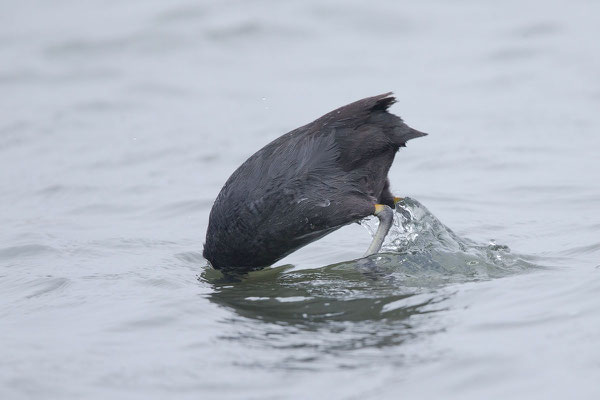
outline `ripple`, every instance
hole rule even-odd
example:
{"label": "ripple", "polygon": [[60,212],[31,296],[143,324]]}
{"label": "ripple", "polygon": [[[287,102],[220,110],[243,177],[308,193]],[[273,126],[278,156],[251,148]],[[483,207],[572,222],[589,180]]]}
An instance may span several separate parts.
{"label": "ripple", "polygon": [[600,251],[600,242],[592,244],[581,246],[572,247],[572,248],[560,252],[560,254],[565,255],[577,255],[594,253]]}
{"label": "ripple", "polygon": [[545,184],[538,184],[532,183],[528,185],[524,185],[512,186],[506,190],[517,194],[528,193],[543,193],[551,195],[556,195],[556,193],[573,193],[581,191],[582,187],[577,185],[569,184],[561,184],[559,183],[543,185]]}
{"label": "ripple", "polygon": [[172,147],[170,148],[161,148],[155,151],[145,152],[133,152],[120,157],[117,159],[106,159],[94,161],[93,163],[89,164],[89,168],[95,170],[109,168],[119,168],[148,163],[156,163],[160,160],[167,158],[172,158],[179,157],[185,149],[182,149],[178,147]]}
{"label": "ripple", "polygon": [[129,111],[135,108],[135,104],[119,101],[109,101],[101,99],[95,99],[97,100],[92,100],[81,102],[77,104],[73,105],[73,110],[78,113],[84,112],[95,113],[106,113],[111,114],[117,112],[122,112]]}
{"label": "ripple", "polygon": [[33,298],[41,296],[65,289],[70,283],[70,280],[65,278],[54,278],[50,279],[38,279],[30,283],[30,287],[36,291],[26,296],[26,298]]}
{"label": "ripple", "polygon": [[155,20],[160,23],[168,23],[179,24],[183,22],[196,21],[202,19],[207,15],[207,11],[204,7],[197,4],[189,5],[174,7],[166,11],[161,12],[156,16]]}
{"label": "ripple", "polygon": [[285,37],[290,38],[295,37],[299,38],[311,33],[304,30],[287,25],[262,21],[254,19],[247,19],[245,20],[237,21],[207,28],[204,33],[205,37],[210,41],[223,44],[230,42],[272,39],[274,37]]}
{"label": "ripple", "polygon": [[175,255],[176,258],[187,263],[197,264],[206,262],[201,252],[193,252],[189,251],[191,252],[183,252],[176,254]]}
{"label": "ripple", "polygon": [[213,200],[209,199],[202,199],[198,200],[194,199],[195,200],[186,200],[174,202],[160,207],[154,210],[154,213],[164,217],[171,217],[181,215],[188,215],[194,213],[204,210],[208,208],[212,205]]}
{"label": "ripple", "polygon": [[176,245],[176,242],[165,240],[160,240],[145,238],[124,238],[119,237],[115,238],[111,238],[89,242],[91,245],[109,248],[112,249],[122,249],[151,248],[170,247]]}
{"label": "ripple", "polygon": [[35,192],[43,197],[48,198],[58,196],[62,196],[78,194],[89,193],[97,190],[95,187],[88,185],[83,184],[75,185],[57,184],[53,184],[45,187]]}
{"label": "ripple", "polygon": [[0,150],[4,150],[26,143],[26,133],[31,130],[34,125],[32,123],[24,121],[15,121],[17,122],[10,123],[0,128]]}
{"label": "ripple", "polygon": [[180,289],[181,285],[176,283],[168,279],[154,278],[152,279],[147,279],[139,280],[140,283],[144,285],[154,287],[168,289]]}
{"label": "ripple", "polygon": [[43,254],[56,253],[59,251],[52,247],[43,245],[35,244],[26,244],[28,245],[13,246],[0,249],[0,259],[11,259],[24,257],[37,256]]}
{"label": "ripple", "polygon": [[145,330],[149,328],[160,328],[171,324],[178,319],[174,316],[168,315],[164,315],[162,316],[153,316],[145,318],[129,321],[109,330],[115,332],[134,332],[138,330]]}
{"label": "ripple", "polygon": [[140,210],[137,206],[125,204],[119,204],[97,203],[75,208],[69,211],[70,214],[79,215],[117,215],[128,214]]}
{"label": "ripple", "polygon": [[177,98],[190,95],[191,91],[182,86],[177,85],[152,82],[143,82],[128,86],[126,91],[129,93],[139,93],[145,96],[152,95],[162,98],[166,96]]}
{"label": "ripple", "polygon": [[345,265],[332,265],[316,269],[293,271],[289,265],[251,273],[247,278],[237,282],[220,281],[213,276],[214,270],[208,268],[202,279],[211,279],[214,291],[207,296],[210,301],[233,312],[238,316],[221,321],[227,328],[228,334],[221,336],[220,340],[259,349],[285,350],[287,356],[282,360],[260,360],[262,368],[319,370],[323,366],[333,363],[343,368],[357,368],[372,363],[370,352],[386,348],[386,354],[396,359],[401,353],[399,344],[439,331],[440,326],[428,326],[424,324],[435,313],[444,308],[443,304],[453,293],[444,294],[437,290],[427,290],[421,293],[415,288],[406,289],[382,279],[371,279],[356,268]]}
{"label": "ripple", "polygon": [[0,85],[30,85],[51,84],[55,85],[57,84],[86,82],[87,83],[98,80],[112,80],[122,75],[115,70],[108,69],[75,70],[62,73],[53,73],[43,72],[31,69],[25,69],[17,71],[9,71],[4,73],[0,73]]}
{"label": "ripple", "polygon": [[172,52],[184,42],[184,38],[173,33],[159,33],[148,30],[118,37],[108,38],[75,38],[51,45],[47,46],[44,50],[45,55],[49,58],[54,59],[60,59],[73,57],[77,58],[119,54],[120,53],[139,53]]}
{"label": "ripple", "polygon": [[550,21],[545,21],[547,22],[542,22],[530,24],[526,26],[515,30],[514,32],[515,36],[526,38],[534,38],[554,35],[561,32],[564,28],[556,22]]}
{"label": "ripple", "polygon": [[500,49],[493,52],[488,56],[489,60],[495,63],[500,62],[522,62],[523,60],[530,59],[538,55],[541,51],[538,49],[527,47],[509,47]]}

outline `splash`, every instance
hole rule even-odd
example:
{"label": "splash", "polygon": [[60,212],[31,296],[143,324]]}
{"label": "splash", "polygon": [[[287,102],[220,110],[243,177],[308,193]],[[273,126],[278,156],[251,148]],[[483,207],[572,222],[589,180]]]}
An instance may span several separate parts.
{"label": "splash", "polygon": [[[496,278],[538,267],[527,260],[525,256],[512,253],[508,246],[496,244],[493,240],[486,244],[480,244],[457,235],[440,221],[422,204],[411,198],[405,198],[396,204],[394,223],[387,236],[380,254],[369,257],[366,262],[357,261],[356,264],[363,264],[365,269],[381,274],[387,274],[402,280],[404,284],[421,284],[428,280],[432,283],[443,283]],[[373,219],[366,219],[362,223],[373,235],[376,225]]]}

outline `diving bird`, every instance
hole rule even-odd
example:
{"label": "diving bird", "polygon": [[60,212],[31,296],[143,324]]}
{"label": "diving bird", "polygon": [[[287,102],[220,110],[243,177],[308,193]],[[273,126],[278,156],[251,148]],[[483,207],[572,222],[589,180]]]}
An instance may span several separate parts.
{"label": "diving bird", "polygon": [[378,253],[393,221],[393,208],[397,199],[391,194],[387,175],[396,153],[408,140],[427,135],[406,125],[401,118],[388,112],[388,108],[396,101],[391,92],[360,100],[337,109],[276,139],[255,153],[234,172],[224,185],[214,203],[210,215],[203,255],[214,268],[233,273],[243,273],[269,266],[298,249],[346,225],[372,215],[378,216],[379,226],[365,256]]}

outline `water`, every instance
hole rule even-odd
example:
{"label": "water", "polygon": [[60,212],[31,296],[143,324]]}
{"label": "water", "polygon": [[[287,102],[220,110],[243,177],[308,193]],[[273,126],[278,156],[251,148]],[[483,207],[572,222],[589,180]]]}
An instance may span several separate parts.
{"label": "water", "polygon": [[[222,399],[321,398],[560,398],[596,399],[600,394],[600,274],[599,149],[600,57],[597,48],[599,3],[589,1],[421,2],[297,1],[279,2],[103,1],[23,1],[3,4],[0,19],[0,338],[0,398],[217,398]],[[399,153],[390,175],[394,194],[408,197],[384,253],[358,262],[371,237],[360,224],[348,226],[240,282],[226,282],[200,257],[209,210],[224,181],[250,154],[274,138],[352,100],[394,90],[399,101],[391,110],[431,136],[413,141]]]}

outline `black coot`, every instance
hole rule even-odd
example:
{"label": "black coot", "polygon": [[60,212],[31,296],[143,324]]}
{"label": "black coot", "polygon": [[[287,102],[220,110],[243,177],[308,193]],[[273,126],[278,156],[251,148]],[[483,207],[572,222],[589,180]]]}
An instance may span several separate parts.
{"label": "black coot", "polygon": [[266,267],[305,245],[318,239],[343,226],[371,215],[376,215],[381,219],[378,231],[366,255],[378,252],[392,221],[392,209],[395,199],[389,189],[388,172],[396,153],[408,140],[427,135],[409,127],[398,117],[386,111],[396,101],[390,92],[377,96],[366,98],[337,109],[306,125],[281,136],[254,154],[237,169],[224,185],[211,210],[203,255],[215,268],[234,273],[242,273]]}

